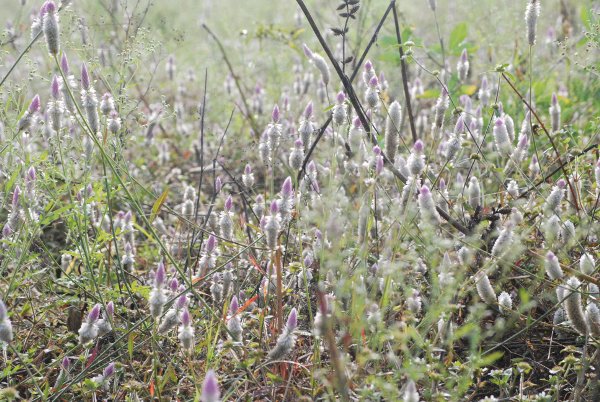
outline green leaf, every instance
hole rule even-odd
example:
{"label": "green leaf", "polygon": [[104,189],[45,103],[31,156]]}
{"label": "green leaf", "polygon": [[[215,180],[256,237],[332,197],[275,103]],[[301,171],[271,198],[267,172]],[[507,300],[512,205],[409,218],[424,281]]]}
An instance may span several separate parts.
{"label": "green leaf", "polygon": [[129,337],[128,338],[128,349],[129,357],[132,361],[133,358],[134,342],[134,340],[135,336],[134,333],[130,333]]}
{"label": "green leaf", "polygon": [[450,35],[449,41],[449,45],[451,52],[455,53],[460,50],[461,43],[465,40],[467,36],[468,30],[467,24],[463,22],[457,25],[452,31]]}
{"label": "green leaf", "polygon": [[164,191],[157,199],[152,208],[151,215],[149,220],[151,223],[155,219],[166,199],[169,191],[169,190],[168,186]]}

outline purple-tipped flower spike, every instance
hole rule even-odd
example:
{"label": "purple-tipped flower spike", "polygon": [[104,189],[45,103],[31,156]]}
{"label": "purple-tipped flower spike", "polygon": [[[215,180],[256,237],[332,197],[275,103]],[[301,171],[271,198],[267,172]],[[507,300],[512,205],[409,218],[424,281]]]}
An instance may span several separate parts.
{"label": "purple-tipped flower spike", "polygon": [[100,315],[101,306],[100,304],[96,304],[89,313],[87,318],[88,322],[90,322],[92,323],[97,321]]}
{"label": "purple-tipped flower spike", "polygon": [[224,206],[225,211],[229,212],[232,208],[233,204],[233,201],[231,195],[229,195],[226,200]]}
{"label": "purple-tipped flower spike", "polygon": [[70,70],[68,59],[66,55],[66,53],[63,53],[61,60],[61,69],[65,76],[69,74]]}
{"label": "purple-tipped flower spike", "polygon": [[278,213],[279,209],[278,205],[276,201],[272,201],[271,205],[270,206],[271,215],[274,215]]}
{"label": "purple-tipped flower spike", "polygon": [[461,54],[461,61],[464,62],[468,61],[468,58],[467,49],[463,49],[462,53]]}
{"label": "purple-tipped flower spike", "polygon": [[184,308],[181,315],[181,321],[182,325],[186,327],[190,325],[191,321],[191,317],[188,309],[186,308]]}
{"label": "purple-tipped flower spike", "polygon": [[59,50],[59,34],[58,19],[56,13],[56,4],[52,1],[47,1],[42,8],[44,13],[40,12],[43,25],[43,29],[45,36],[47,44],[48,49],[50,54],[56,56]]}
{"label": "purple-tipped flower spike", "polygon": [[376,75],[374,75],[369,81],[369,85],[371,88],[375,88],[378,87],[379,83],[379,81]]}
{"label": "purple-tipped flower spike", "polygon": [[300,149],[304,148],[303,147],[303,143],[302,139],[299,138],[295,140],[294,144],[295,148]]}
{"label": "purple-tipped flower spike", "polygon": [[106,308],[106,312],[109,317],[112,317],[114,314],[114,305],[113,301],[111,301],[107,304]]}
{"label": "purple-tipped flower spike", "polygon": [[28,182],[32,182],[35,181],[36,177],[36,172],[34,167],[32,166],[28,169],[27,173],[27,177],[26,178]]}
{"label": "purple-tipped flower spike", "polygon": [[288,176],[285,180],[283,184],[282,183],[281,193],[283,197],[290,197],[293,193],[293,188],[292,181],[290,176]]}
{"label": "purple-tipped flower spike", "polygon": [[59,78],[55,75],[53,78],[51,85],[51,92],[53,99],[57,100],[59,98],[60,94],[60,87],[58,79]]}
{"label": "purple-tipped flower spike", "polygon": [[159,262],[157,269],[155,273],[155,277],[154,279],[156,288],[161,288],[166,280],[166,276],[165,267],[163,262]]}
{"label": "purple-tipped flower spike", "polygon": [[19,201],[21,190],[19,186],[17,184],[13,192],[12,203],[12,207],[13,209],[17,208]]}
{"label": "purple-tipped flower spike", "polygon": [[551,102],[553,106],[556,106],[558,103],[558,99],[556,93],[553,93],[552,96]]}
{"label": "purple-tipped flower spike", "polygon": [[186,305],[188,300],[186,294],[183,294],[177,299],[176,304],[176,308],[179,309],[183,309]]}
{"label": "purple-tipped flower spike", "polygon": [[41,103],[39,95],[36,94],[32,100],[28,108],[28,110],[29,114],[33,114],[35,113],[40,109]]}
{"label": "purple-tipped flower spike", "polygon": [[373,148],[373,153],[377,156],[381,155],[381,148],[377,145],[376,144]]}
{"label": "purple-tipped flower spike", "polygon": [[169,283],[169,288],[172,292],[176,292],[178,288],[179,284],[177,278],[173,278]]}
{"label": "purple-tipped flower spike", "polygon": [[423,185],[420,190],[420,194],[426,197],[430,195],[430,190],[428,186],[427,185]]}
{"label": "purple-tipped flower spike", "polygon": [[221,191],[222,187],[222,181],[220,177],[217,177],[215,181],[215,192],[218,193]]}
{"label": "purple-tipped flower spike", "polygon": [[454,131],[455,134],[460,134],[464,132],[465,131],[465,127],[463,114],[461,114],[457,120]]}
{"label": "purple-tipped flower spike", "polygon": [[344,103],[346,99],[346,97],[343,91],[341,91],[337,94],[336,99],[337,103],[340,104]]}
{"label": "purple-tipped flower spike", "polygon": [[420,140],[417,140],[413,146],[414,151],[418,153],[422,153],[424,148],[424,146],[423,142],[419,139]]}
{"label": "purple-tipped flower spike", "polygon": [[239,307],[238,299],[237,296],[234,295],[232,298],[230,305],[230,314],[232,315],[236,313]]}
{"label": "purple-tipped flower spike", "polygon": [[85,63],[83,63],[81,69],[81,81],[82,87],[85,91],[90,89],[90,77]]}
{"label": "purple-tipped flower spike", "polygon": [[208,239],[207,242],[206,249],[207,253],[211,253],[214,251],[217,244],[217,240],[215,236],[211,234]]}
{"label": "purple-tipped flower spike", "polygon": [[66,371],[68,371],[70,366],[70,359],[66,356],[65,356],[62,361],[61,364],[62,369]]}
{"label": "purple-tipped flower spike", "polygon": [[354,121],[353,119],[353,124],[354,128],[359,129],[362,127],[362,123],[360,119],[357,117],[355,117]]}
{"label": "purple-tipped flower spike", "polygon": [[105,380],[108,378],[112,377],[115,373],[115,364],[116,363],[112,362],[103,370],[103,374],[102,374]]}
{"label": "purple-tipped flower spike", "polygon": [[313,114],[313,104],[311,100],[307,105],[304,111],[304,116],[307,120],[311,118]]}
{"label": "purple-tipped flower spike", "polygon": [[288,316],[288,318],[286,324],[286,328],[288,332],[291,332],[295,330],[297,326],[297,312],[296,308],[293,308]]}
{"label": "purple-tipped flower spike", "polygon": [[565,180],[561,178],[562,179],[559,179],[556,183],[556,184],[560,189],[564,189],[566,185],[566,181]]}
{"label": "purple-tipped flower spike", "polygon": [[252,168],[248,163],[245,167],[244,172],[246,174],[251,174],[252,172]]}
{"label": "purple-tipped flower spike", "polygon": [[273,123],[278,123],[280,118],[280,111],[278,105],[276,104],[273,109],[272,114],[272,119]]}
{"label": "purple-tipped flower spike", "polygon": [[207,373],[203,383],[202,389],[201,402],[220,402],[220,391],[218,381],[216,376],[213,370],[209,370]]}
{"label": "purple-tipped flower spike", "polygon": [[312,59],[314,56],[313,52],[310,50],[306,44],[303,44],[303,48],[304,54],[305,54],[307,58]]}
{"label": "purple-tipped flower spike", "polygon": [[364,65],[364,70],[368,72],[372,70],[373,66],[372,62],[369,60],[367,60]]}

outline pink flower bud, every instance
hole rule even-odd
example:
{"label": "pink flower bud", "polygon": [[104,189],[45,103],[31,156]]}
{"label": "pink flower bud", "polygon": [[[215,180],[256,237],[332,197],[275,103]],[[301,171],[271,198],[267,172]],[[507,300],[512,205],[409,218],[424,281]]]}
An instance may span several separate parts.
{"label": "pink flower bud", "polygon": [[304,54],[305,54],[307,58],[312,59],[314,56],[313,52],[310,50],[306,44],[303,44],[303,48]]}
{"label": "pink flower bud", "polygon": [[107,304],[106,308],[106,312],[109,317],[112,317],[114,314],[114,305],[113,301],[111,301]]}
{"label": "pink flower bud", "polygon": [[206,249],[207,253],[212,253],[215,249],[217,242],[217,240],[215,236],[211,234],[208,239],[207,242]]}
{"label": "pink flower bud", "polygon": [[39,95],[36,94],[32,100],[29,106],[28,110],[29,114],[33,114],[39,111],[41,104]]}
{"label": "pink flower bud", "polygon": [[191,321],[191,317],[189,312],[187,308],[184,308],[182,313],[181,316],[181,322],[184,327],[188,327],[190,325]]}
{"label": "pink flower bud", "polygon": [[97,321],[100,315],[100,311],[101,307],[100,304],[96,304],[89,313],[87,319],[88,321],[92,323]]}
{"label": "pink flower bud", "polygon": [[52,97],[56,100],[59,98],[60,94],[60,88],[58,78],[56,75],[53,78],[51,85],[51,91]]}
{"label": "pink flower bud", "polygon": [[413,146],[413,150],[417,153],[419,153],[423,152],[424,146],[423,142],[419,139],[420,140],[417,140]]}
{"label": "pink flower bud", "polygon": [[166,276],[165,267],[163,262],[159,262],[157,269],[155,273],[155,277],[154,279],[156,288],[161,288],[166,280]]}
{"label": "pink flower bud", "polygon": [[108,378],[109,378],[115,374],[115,364],[116,363],[112,362],[103,370],[103,374],[102,375],[105,380]]}
{"label": "pink flower bud", "polygon": [[224,206],[225,211],[229,212],[232,209],[233,203],[231,195],[229,195],[226,200]]}
{"label": "pink flower bud", "polygon": [[234,295],[232,298],[230,305],[230,314],[232,314],[232,315],[236,313],[239,307],[238,300],[238,298]]}
{"label": "pink flower bud", "polygon": [[220,400],[220,394],[219,385],[215,374],[213,370],[209,370],[207,373],[203,383],[202,389],[201,402],[215,402]]}
{"label": "pink flower bud", "polygon": [[183,309],[187,303],[188,299],[187,300],[187,295],[183,294],[177,299],[176,304],[176,308],[179,309]]}
{"label": "pink flower bud", "polygon": [[65,76],[68,75],[70,70],[69,65],[68,59],[66,55],[66,53],[63,53],[61,60],[61,69]]}
{"label": "pink flower bud", "polygon": [[293,308],[290,313],[287,320],[286,325],[286,329],[290,332],[291,332],[296,329],[297,325],[297,312],[296,308]]}
{"label": "pink flower bud", "polygon": [[274,215],[278,213],[279,209],[278,205],[276,201],[272,201],[271,205],[270,206],[271,215]]}
{"label": "pink flower bud", "polygon": [[272,112],[272,120],[274,123],[278,123],[280,118],[280,111],[278,105],[275,105]]}
{"label": "pink flower bud", "polygon": [[304,116],[307,120],[311,118],[313,113],[313,104],[311,100],[307,105],[304,111]]}
{"label": "pink flower bud", "polygon": [[81,81],[82,87],[85,91],[90,89],[90,77],[85,63],[83,63],[81,69]]}
{"label": "pink flower bud", "polygon": [[336,98],[336,102],[339,104],[345,103],[346,97],[343,91],[341,91],[337,94]]}
{"label": "pink flower bud", "polygon": [[285,180],[283,184],[282,183],[281,193],[283,197],[290,197],[293,193],[293,188],[291,178],[289,175]]}

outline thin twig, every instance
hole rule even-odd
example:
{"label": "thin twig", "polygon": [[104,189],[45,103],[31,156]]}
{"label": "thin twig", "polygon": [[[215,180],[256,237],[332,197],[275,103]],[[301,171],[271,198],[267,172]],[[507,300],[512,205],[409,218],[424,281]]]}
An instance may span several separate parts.
{"label": "thin twig", "polygon": [[[401,73],[405,97],[407,112],[408,112],[409,122],[413,140],[413,143],[417,141],[417,137],[413,114],[412,109],[408,84],[408,77],[401,36],[396,8],[394,5],[393,10],[393,14],[395,26],[397,40],[400,58],[401,68]],[[389,5],[393,5],[396,1],[392,0]]]}

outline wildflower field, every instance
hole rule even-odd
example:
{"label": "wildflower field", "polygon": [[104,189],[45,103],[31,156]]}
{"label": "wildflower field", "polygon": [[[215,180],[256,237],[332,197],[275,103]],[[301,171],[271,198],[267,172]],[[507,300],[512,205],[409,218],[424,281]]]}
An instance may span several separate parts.
{"label": "wildflower field", "polygon": [[0,401],[476,401],[600,401],[600,3],[596,0],[278,0],[46,0],[3,0],[0,10],[0,162]]}

